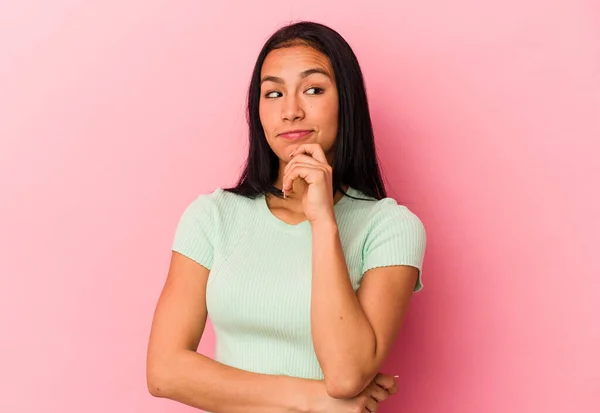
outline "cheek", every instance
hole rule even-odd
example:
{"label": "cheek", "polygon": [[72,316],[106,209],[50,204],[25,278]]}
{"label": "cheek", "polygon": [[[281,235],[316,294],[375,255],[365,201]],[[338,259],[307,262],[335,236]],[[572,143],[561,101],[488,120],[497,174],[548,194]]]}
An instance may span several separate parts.
{"label": "cheek", "polygon": [[262,105],[260,105],[259,110],[259,118],[264,130],[266,135],[269,136],[272,128],[272,114],[266,106]]}
{"label": "cheek", "polygon": [[337,129],[338,119],[338,104],[337,99],[330,101],[325,109],[322,113],[325,122],[329,128],[333,129]]}
{"label": "cheek", "polygon": [[318,121],[321,125],[326,126],[329,128],[334,124],[337,124],[338,114],[338,105],[337,100],[333,101],[329,100],[325,101],[325,100],[316,104],[311,104],[310,106],[312,118]]}
{"label": "cheek", "polygon": [[326,152],[329,152],[333,146],[338,130],[338,104],[337,99],[331,100],[320,106],[318,114],[319,118],[319,123],[323,129],[321,135],[320,142]]}

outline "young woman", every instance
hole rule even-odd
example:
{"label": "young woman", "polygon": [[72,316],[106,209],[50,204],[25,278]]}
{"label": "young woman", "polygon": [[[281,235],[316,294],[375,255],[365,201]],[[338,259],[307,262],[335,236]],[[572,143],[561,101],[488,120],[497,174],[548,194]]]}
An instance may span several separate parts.
{"label": "young woman", "polygon": [[[148,390],[155,396],[167,398],[216,413],[349,412],[375,412],[379,403],[397,392],[395,377],[378,373],[393,344],[412,294],[422,288],[420,275],[426,240],[423,224],[415,214],[386,195],[377,162],[370,116],[360,67],[350,47],[336,31],[317,23],[302,22],[279,29],[265,44],[256,62],[247,99],[250,143],[246,167],[236,187],[199,195],[184,212],[176,230],[170,269],[154,315],[147,357]],[[196,352],[209,314],[216,336],[215,361]]]}

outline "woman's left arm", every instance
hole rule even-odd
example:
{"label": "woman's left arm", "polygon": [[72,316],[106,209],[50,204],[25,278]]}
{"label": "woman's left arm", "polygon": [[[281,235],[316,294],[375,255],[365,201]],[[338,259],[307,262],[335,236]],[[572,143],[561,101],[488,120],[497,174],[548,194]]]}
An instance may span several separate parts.
{"label": "woman's left arm", "polygon": [[365,273],[357,295],[353,290],[347,268],[336,223],[332,221],[311,221],[313,240],[313,270],[311,310],[311,324],[315,351],[324,373],[326,389],[330,396],[337,398],[348,398],[353,397],[367,387],[381,367],[393,344],[401,325],[417,279],[418,269],[410,266],[394,266],[374,268]]}
{"label": "woman's left arm", "polygon": [[[291,155],[292,159],[284,170],[283,185],[284,193],[292,190],[292,182],[296,179],[302,179],[309,185],[303,196],[303,207],[312,229],[312,280],[311,323],[313,342],[316,354],[324,374],[327,392],[333,398],[352,398],[365,389],[376,375],[389,352],[397,335],[417,279],[418,268],[406,265],[380,265],[365,272],[358,293],[354,293],[346,264],[333,208],[332,189],[332,170],[320,144],[305,144],[299,146]],[[384,230],[394,232],[395,228],[391,226]],[[397,238],[395,234],[391,234],[391,239]]]}

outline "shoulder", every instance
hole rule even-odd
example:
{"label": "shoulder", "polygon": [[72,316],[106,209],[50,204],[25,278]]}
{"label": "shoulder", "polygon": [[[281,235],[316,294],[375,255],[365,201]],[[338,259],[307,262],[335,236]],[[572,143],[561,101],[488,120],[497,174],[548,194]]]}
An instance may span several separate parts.
{"label": "shoulder", "polygon": [[398,203],[394,198],[388,197],[379,200],[366,196],[361,191],[354,190],[353,196],[363,199],[357,200],[352,199],[352,212],[371,230],[383,229],[389,226],[393,228],[412,230],[424,234],[425,230],[424,224],[417,214],[411,210],[408,206]]}
{"label": "shoulder", "polygon": [[215,209],[219,210],[226,209],[229,207],[247,203],[253,201],[250,199],[230,192],[220,187],[219,187],[210,192],[206,192],[196,195],[189,205],[194,208],[203,209]]}
{"label": "shoulder", "polygon": [[183,212],[183,216],[190,218],[210,217],[215,204],[217,204],[222,191],[219,187],[211,192],[196,194],[191,201],[188,201]]}
{"label": "shoulder", "polygon": [[208,220],[217,226],[222,222],[232,223],[253,213],[253,209],[255,204],[255,200],[247,197],[230,192],[220,187],[218,187],[211,192],[201,193],[197,195],[189,204],[186,209],[185,214],[194,216],[197,219],[201,219]]}
{"label": "shoulder", "polygon": [[224,192],[222,188],[217,188],[210,192],[203,192],[195,195],[194,199],[190,202],[190,206],[206,208],[206,207],[210,207],[218,202],[220,198],[222,198]]}
{"label": "shoulder", "polygon": [[211,191],[198,194],[184,207],[178,226],[177,233],[197,233],[201,230],[207,233],[211,231],[215,237],[220,234],[218,231],[222,222],[230,222],[236,214],[236,211],[243,210],[243,205],[247,202],[243,197],[226,191],[220,187]]}
{"label": "shoulder", "polygon": [[411,210],[408,206],[398,203],[394,198],[384,198],[384,199],[377,201],[375,206],[374,206],[371,214],[371,218],[374,224],[381,222],[396,222],[401,225],[424,231],[424,224],[417,214]]}

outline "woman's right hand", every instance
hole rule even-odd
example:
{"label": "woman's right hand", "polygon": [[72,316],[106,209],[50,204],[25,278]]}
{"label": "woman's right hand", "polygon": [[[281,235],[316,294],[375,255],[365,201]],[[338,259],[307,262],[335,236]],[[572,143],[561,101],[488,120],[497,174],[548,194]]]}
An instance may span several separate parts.
{"label": "woman's right hand", "polygon": [[392,395],[397,394],[397,383],[394,377],[380,373],[374,379],[359,395],[351,399],[334,399],[327,395],[317,405],[313,413],[372,413],[377,411],[379,403],[385,400]]}

